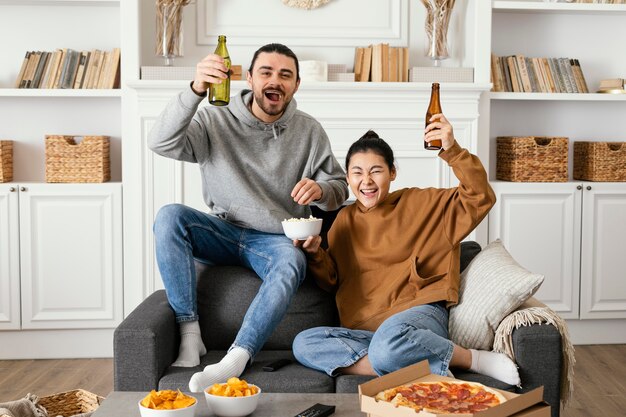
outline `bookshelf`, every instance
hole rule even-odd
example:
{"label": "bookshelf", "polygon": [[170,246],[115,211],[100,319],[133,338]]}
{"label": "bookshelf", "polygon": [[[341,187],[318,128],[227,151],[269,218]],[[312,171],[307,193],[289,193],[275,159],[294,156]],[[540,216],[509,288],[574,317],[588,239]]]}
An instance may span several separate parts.
{"label": "bookshelf", "polygon": [[[536,296],[568,319],[569,328],[575,343],[623,343],[624,339],[615,335],[626,328],[626,319],[626,292],[620,282],[625,263],[623,257],[612,255],[612,247],[621,247],[626,228],[621,216],[626,210],[626,183],[593,183],[573,179],[573,143],[578,140],[626,142],[626,94],[596,94],[601,79],[626,77],[626,56],[621,52],[626,34],[626,5],[562,3],[551,3],[540,1],[499,1],[492,2],[491,17],[491,52],[499,56],[519,54],[530,57],[567,57],[579,59],[590,93],[536,93],[490,92],[485,95],[486,121],[488,133],[483,139],[483,161],[488,160],[489,172],[498,200],[489,217],[489,240],[500,238],[518,261],[528,269],[545,273],[546,279]],[[569,181],[565,183],[513,183],[496,180],[496,137],[501,136],[564,136],[569,138]]]}
{"label": "bookshelf", "polygon": [[[3,57],[0,69],[0,112],[2,119],[0,138],[13,141],[13,182],[0,184],[0,229],[9,233],[0,232],[0,337],[11,349],[3,350],[1,359],[12,358],[81,357],[110,356],[113,330],[123,317],[122,184],[121,158],[123,89],[82,90],[76,89],[13,89],[26,51],[53,51],[58,48],[69,48],[81,51],[94,49],[109,50],[121,46],[122,1],[116,0],[0,0],[0,36],[3,40]],[[51,184],[45,182],[45,134],[84,135],[108,135],[111,139],[111,182],[92,184]],[[64,340],[57,348],[50,348],[50,340]]]}

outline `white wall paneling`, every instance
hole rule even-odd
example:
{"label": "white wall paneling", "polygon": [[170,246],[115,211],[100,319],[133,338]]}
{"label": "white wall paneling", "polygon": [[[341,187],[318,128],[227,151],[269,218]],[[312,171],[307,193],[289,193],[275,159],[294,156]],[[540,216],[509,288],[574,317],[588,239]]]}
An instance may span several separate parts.
{"label": "white wall paneling", "polygon": [[[380,0],[364,4],[363,0],[331,0],[328,4],[313,11],[287,7],[279,1],[269,0],[256,0],[252,2],[244,0],[197,0],[197,43],[201,45],[215,45],[218,35],[227,34],[229,44],[236,45],[257,46],[283,39],[288,39],[291,46],[356,46],[384,42],[394,46],[408,46],[408,0]],[[345,17],[358,15],[358,18],[349,19]]]}

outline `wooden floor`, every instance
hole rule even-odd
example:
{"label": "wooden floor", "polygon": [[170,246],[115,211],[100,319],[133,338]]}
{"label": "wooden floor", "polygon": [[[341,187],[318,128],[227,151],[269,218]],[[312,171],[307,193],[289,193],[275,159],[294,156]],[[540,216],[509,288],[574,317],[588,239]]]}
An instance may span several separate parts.
{"label": "wooden floor", "polygon": [[[81,388],[105,397],[113,388],[113,365],[111,359],[77,359],[73,360],[22,360],[0,361],[0,403],[21,398],[30,392],[41,396]],[[626,417],[626,345],[589,345],[576,347],[575,386],[574,396],[568,407],[561,412],[562,417]]]}

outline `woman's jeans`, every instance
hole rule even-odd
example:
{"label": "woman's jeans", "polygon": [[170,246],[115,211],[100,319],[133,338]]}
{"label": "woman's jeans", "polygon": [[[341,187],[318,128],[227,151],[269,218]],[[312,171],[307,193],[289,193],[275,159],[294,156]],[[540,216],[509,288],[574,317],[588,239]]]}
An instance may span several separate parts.
{"label": "woman's jeans", "polygon": [[[194,260],[210,265],[239,265],[253,270],[263,282],[257,294],[248,309],[233,345],[246,349],[253,358],[257,354],[283,317],[306,272],[306,258],[302,250],[293,246],[293,242],[284,235],[272,234],[239,227],[219,218],[179,204],[171,204],[163,207],[157,214],[154,225],[157,261],[169,303],[174,310],[177,322],[198,321],[195,265]],[[237,300],[223,300],[224,304]]]}
{"label": "woman's jeans", "polygon": [[326,373],[331,376],[340,374],[340,368],[349,367],[367,355],[374,370],[378,375],[383,375],[427,359],[433,374],[446,375],[453,350],[453,344],[448,338],[448,312],[443,303],[435,303],[414,307],[394,315],[385,320],[375,332],[337,327],[319,327],[303,331],[296,336],[293,343],[293,352],[298,361],[306,366]]}

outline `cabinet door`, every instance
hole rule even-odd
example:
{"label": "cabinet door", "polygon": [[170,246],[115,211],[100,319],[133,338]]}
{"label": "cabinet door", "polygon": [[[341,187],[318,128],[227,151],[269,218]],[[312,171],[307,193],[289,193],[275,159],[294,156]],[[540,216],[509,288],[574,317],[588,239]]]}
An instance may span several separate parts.
{"label": "cabinet door", "polygon": [[578,318],[579,283],[581,191],[577,190],[577,183],[549,184],[531,183],[513,183],[497,182],[492,184],[497,196],[497,202],[489,215],[489,240],[501,239],[504,245],[519,264],[532,272],[544,274],[545,279],[535,296],[560,314],[563,318]]}
{"label": "cabinet door", "polygon": [[20,230],[22,301],[22,329],[79,328],[113,328],[121,321],[123,312],[122,276],[121,201],[121,184],[116,183],[100,184],[40,184],[26,185],[24,191],[20,190]]}
{"label": "cabinet door", "polygon": [[18,213],[18,199],[17,184],[0,184],[0,330],[20,329],[20,309],[19,256]]}
{"label": "cabinet door", "polygon": [[584,184],[583,203],[581,274],[581,318],[597,319],[614,318],[626,318],[626,257],[624,252],[626,233],[626,184],[610,183],[603,184],[595,183]]}

